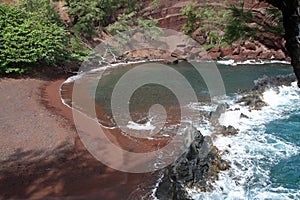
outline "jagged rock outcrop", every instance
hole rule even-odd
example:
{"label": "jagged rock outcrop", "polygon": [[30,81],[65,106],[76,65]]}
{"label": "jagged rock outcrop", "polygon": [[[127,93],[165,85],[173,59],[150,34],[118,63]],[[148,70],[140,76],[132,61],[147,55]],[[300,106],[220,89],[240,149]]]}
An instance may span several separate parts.
{"label": "jagged rock outcrop", "polygon": [[246,106],[248,106],[250,110],[261,110],[262,108],[263,107],[269,105],[264,101],[263,96],[260,92],[257,93],[251,93],[244,96],[239,100],[235,103],[242,103]]}
{"label": "jagged rock outcrop", "polygon": [[220,135],[220,134],[224,136],[228,136],[235,135],[239,133],[239,129],[237,129],[234,127],[230,125],[228,126],[220,126],[216,128],[215,129],[215,135]]}
{"label": "jagged rock outcrop", "polygon": [[[281,38],[277,38],[278,42],[272,42],[277,44],[269,44],[269,48],[268,45],[267,47],[264,41],[260,41],[250,40],[240,44],[234,44],[231,46],[225,46],[218,48],[214,47],[214,48],[208,50],[208,53],[213,60],[233,60],[237,61],[256,60],[270,60],[289,61],[289,59],[286,54],[284,50],[284,42]],[[272,40],[270,40],[265,38],[267,42]],[[278,46],[277,47],[274,45],[278,44]]]}
{"label": "jagged rock outcrop", "polygon": [[216,126],[215,127],[219,125],[219,119],[222,113],[224,113],[229,106],[228,104],[221,104],[217,106],[216,110],[210,113],[210,122],[212,126]]}
{"label": "jagged rock outcrop", "polygon": [[208,136],[204,136],[198,131],[193,127],[187,130],[192,132],[191,135],[195,135],[194,139],[187,150],[171,165],[167,168],[167,175],[164,180],[161,186],[158,190],[157,195],[160,199],[169,199],[176,200],[191,199],[186,190],[186,188],[195,188],[200,191],[208,191],[212,189],[211,183],[216,180],[217,180],[219,171],[229,169],[229,163],[221,159],[218,149],[214,146],[210,137]]}
{"label": "jagged rock outcrop", "polygon": [[293,74],[289,75],[280,75],[275,77],[271,77],[265,76],[255,81],[254,82],[255,86],[253,87],[252,91],[257,91],[262,93],[263,92],[267,89],[270,88],[275,88],[279,86],[290,86],[292,82],[296,81],[296,76]]}
{"label": "jagged rock outcrop", "polygon": [[[264,76],[263,78],[259,79],[254,82],[255,85],[251,91],[249,92],[242,93],[242,97],[235,103],[240,103],[244,105],[249,107],[250,110],[261,110],[264,106],[268,106],[268,104],[264,101],[263,94],[266,90],[271,88],[276,90],[280,86],[290,86],[292,82],[296,81],[296,76],[293,74],[289,75],[284,75],[286,76],[280,75],[281,76],[272,77]],[[244,117],[246,116],[241,116]]]}

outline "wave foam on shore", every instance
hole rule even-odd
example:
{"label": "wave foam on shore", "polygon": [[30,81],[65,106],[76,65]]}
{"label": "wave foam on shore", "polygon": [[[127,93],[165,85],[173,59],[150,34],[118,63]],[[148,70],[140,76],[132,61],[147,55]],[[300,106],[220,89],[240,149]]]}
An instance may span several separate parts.
{"label": "wave foam on shore", "polygon": [[[214,183],[215,191],[204,193],[200,193],[192,189],[188,190],[189,194],[195,199],[263,199],[267,198],[276,199],[294,199],[300,197],[297,189],[283,187],[273,183],[270,176],[270,168],[275,165],[281,160],[297,155],[300,151],[300,147],[292,143],[286,141],[274,134],[266,133],[266,124],[275,120],[288,118],[291,113],[300,112],[300,90],[297,86],[296,81],[290,86],[281,86],[276,89],[268,89],[263,94],[263,99],[268,105],[259,110],[251,110],[246,106],[235,103],[239,96],[234,96],[228,103],[230,107],[220,118],[220,124],[226,126],[231,125],[240,130],[238,134],[230,137],[218,136],[214,143],[223,153],[222,158],[231,162],[231,170],[220,173],[219,180]],[[240,118],[241,114],[248,117]]]}

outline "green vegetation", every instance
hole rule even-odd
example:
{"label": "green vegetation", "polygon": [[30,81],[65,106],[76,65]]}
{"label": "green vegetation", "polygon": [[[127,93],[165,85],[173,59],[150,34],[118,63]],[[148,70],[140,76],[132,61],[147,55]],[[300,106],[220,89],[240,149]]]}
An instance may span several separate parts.
{"label": "green vegetation", "polygon": [[[227,40],[231,43],[239,39],[246,39],[257,36],[260,33],[271,33],[277,35],[284,36],[284,28],[282,22],[282,16],[281,12],[277,9],[272,8],[268,8],[256,12],[256,16],[254,16],[252,10],[246,10],[243,4],[239,7],[232,5],[230,9],[230,14],[227,19],[228,23],[226,27],[226,32],[225,36]],[[263,18],[265,20],[259,20]]]}
{"label": "green vegetation", "polygon": [[129,31],[133,29],[131,28],[139,29],[143,31],[145,39],[150,39],[154,40],[157,37],[162,33],[160,28],[158,26],[158,21],[151,18],[151,17],[148,19],[144,19],[136,17],[136,12],[132,12],[128,14],[120,14],[117,21],[108,26],[106,29],[108,32],[114,35],[118,35],[115,38],[120,46],[118,46],[119,50],[115,50],[116,52],[125,50],[122,48],[127,45],[128,41],[131,41],[130,35],[133,34]]}
{"label": "green vegetation", "polygon": [[125,31],[129,30],[133,27],[141,28],[145,29],[148,28],[152,28],[148,30],[150,30],[153,28],[158,26],[158,21],[151,18],[147,19],[145,19],[137,18],[136,20],[132,20],[135,16],[136,18],[136,12],[132,12],[128,14],[120,14],[117,21],[111,24],[107,27],[107,31],[112,34],[118,34]]}
{"label": "green vegetation", "polygon": [[156,10],[154,9],[158,8],[159,4],[160,4],[160,0],[153,0],[150,5],[151,10]]}
{"label": "green vegetation", "polygon": [[227,44],[224,39],[224,31],[226,23],[228,12],[226,9],[219,9],[213,8],[209,6],[208,1],[201,6],[194,2],[193,2],[184,7],[181,11],[182,15],[187,16],[187,21],[182,30],[187,34],[192,34],[196,30],[200,28],[203,33],[207,36],[207,40],[205,46],[206,50],[214,46],[223,46]]}
{"label": "green vegetation", "polygon": [[117,34],[124,31],[128,30],[134,25],[134,21],[130,20],[136,15],[136,12],[132,12],[128,14],[120,14],[118,17],[117,21],[111,24],[107,27],[108,32],[112,34]]}
{"label": "green vegetation", "polygon": [[67,0],[66,5],[71,18],[73,19],[72,24],[65,24],[61,19],[51,0],[20,0],[18,5],[10,6],[4,3],[0,3],[0,74],[15,73],[24,73],[33,67],[42,66],[63,66],[71,62],[83,61],[90,52],[90,50],[83,42],[83,40],[88,42],[92,36],[107,31],[113,34],[128,30],[134,26],[146,27],[157,26],[157,21],[150,19],[143,20],[138,18],[135,24],[132,19],[135,18],[136,11],[139,7],[138,0],[92,0],[88,1],[82,0]]}
{"label": "green vegetation", "polygon": [[98,31],[112,23],[117,21],[119,13],[123,10],[123,13],[127,14],[139,9],[138,0],[91,0],[87,1],[83,0],[66,0],[67,5],[69,14],[73,20],[73,28],[76,32],[90,36],[96,35]]}
{"label": "green vegetation", "polygon": [[57,65],[64,62],[70,58],[71,58],[71,53],[68,49],[68,31],[42,16],[40,12],[32,12],[21,9],[15,6],[9,6],[5,4],[0,4],[0,33],[1,31],[0,40],[0,73],[10,73],[14,72],[23,73],[31,66],[38,64],[45,65]]}
{"label": "green vegetation", "polygon": [[33,13],[39,14],[42,18],[49,20],[49,21],[58,25],[62,26],[63,24],[59,16],[50,0],[19,0],[19,5],[18,7],[24,11],[28,12]]}
{"label": "green vegetation", "polygon": [[226,9],[226,1],[221,7],[220,4],[217,8],[213,8],[213,5],[207,2],[203,4],[204,5],[194,2],[189,4],[181,10],[182,15],[187,16],[187,21],[182,30],[187,34],[192,35],[198,28],[205,37],[204,49],[208,49],[214,46],[224,46],[240,39],[244,40],[258,36],[265,33],[282,36],[284,35],[283,19],[280,10],[271,7],[257,10],[246,10],[243,3],[239,6],[231,5],[230,9]]}
{"label": "green vegetation", "polygon": [[187,34],[192,34],[199,26],[198,22],[200,21],[201,17],[200,9],[198,7],[197,3],[193,2],[194,3],[190,3],[180,11],[182,15],[187,17],[187,21],[185,25],[183,26],[182,30]]}

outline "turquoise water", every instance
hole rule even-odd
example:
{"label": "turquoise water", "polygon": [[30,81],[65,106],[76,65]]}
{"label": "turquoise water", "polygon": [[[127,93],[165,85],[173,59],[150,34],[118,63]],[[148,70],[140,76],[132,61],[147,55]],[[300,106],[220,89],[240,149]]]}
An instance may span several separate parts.
{"label": "turquoise water", "polygon": [[[286,188],[295,189],[300,190],[300,153],[291,157],[281,160],[277,163],[271,167],[271,175],[270,173],[272,183],[278,187],[279,186]],[[280,138],[284,141],[295,145],[300,147],[300,109],[297,109],[291,113],[287,113],[288,118],[286,119],[275,120],[267,124],[266,125],[266,132]]]}
{"label": "turquoise water", "polygon": [[[190,192],[194,199],[300,199],[300,102],[300,92],[295,83],[291,86],[287,87],[280,87],[276,89],[271,89],[263,94],[265,101],[270,105],[259,111],[249,111],[248,107],[234,103],[240,96],[236,93],[241,90],[250,90],[254,85],[254,81],[265,76],[273,77],[279,75],[287,75],[292,73],[291,66],[280,64],[268,64],[266,65],[251,65],[235,66],[217,65],[223,79],[228,99],[226,100],[230,107],[224,118],[224,125],[232,125],[241,130],[238,135],[230,137],[217,137],[215,144],[220,150],[229,153],[222,155],[224,159],[229,160],[232,168],[228,172],[221,173],[219,181],[216,182],[214,191],[209,193],[198,193],[192,190]],[[143,107],[147,113],[151,105],[155,104],[168,105],[179,105],[171,91],[164,87],[153,84],[148,84],[138,89],[130,100],[129,105],[131,112],[137,112]],[[104,74],[98,84],[96,95],[96,101],[111,114],[111,99],[112,93],[119,79],[135,66],[127,66]],[[173,68],[179,72],[189,81],[200,100],[208,98],[208,90],[203,80],[196,71],[190,64],[184,62],[177,65],[172,65]],[[207,135],[211,134],[209,127],[198,122],[202,119],[194,119],[193,124],[203,133]],[[211,110],[215,109],[215,105],[205,105],[201,104],[196,106],[195,111],[202,110]],[[240,118],[241,113],[245,114],[250,118],[244,119]],[[178,83],[178,80],[170,78],[170,82]]]}
{"label": "turquoise water", "polygon": [[283,64],[272,64],[258,65],[252,64],[254,65],[248,65],[234,66],[218,65],[218,67],[222,75],[222,76],[225,86],[227,94],[230,95],[233,93],[237,92],[239,90],[247,90],[251,89],[254,85],[254,81],[265,76],[272,77],[279,75],[287,75],[292,73],[292,70],[290,66]]}
{"label": "turquoise water", "polygon": [[[230,152],[222,156],[230,161],[232,169],[228,172],[222,172],[220,180],[216,182],[215,191],[210,193],[202,194],[192,191],[194,199],[300,199],[300,91],[295,82],[290,86],[283,86],[267,89],[263,94],[264,101],[269,104],[261,110],[255,110],[249,111],[248,107],[235,103],[241,97],[238,95],[232,95],[227,101],[230,107],[225,113],[223,125],[232,125],[240,130],[239,134],[230,138],[224,137],[218,137],[215,142],[216,146],[222,151],[227,150]],[[270,76],[274,76],[274,68],[255,69],[248,74],[255,74],[259,70],[264,71],[260,75],[264,74]],[[242,119],[239,117],[241,113],[247,115],[249,119]],[[279,73],[286,73],[285,69],[277,68]]]}

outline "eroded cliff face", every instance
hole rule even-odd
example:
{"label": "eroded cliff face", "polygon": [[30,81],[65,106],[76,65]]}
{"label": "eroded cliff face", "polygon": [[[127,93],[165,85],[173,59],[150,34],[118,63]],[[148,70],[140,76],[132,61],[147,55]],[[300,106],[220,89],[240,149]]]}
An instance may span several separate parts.
{"label": "eroded cliff face", "polygon": [[[258,39],[245,41],[236,42],[228,46],[208,48],[208,55],[214,60],[233,60],[237,61],[254,60],[270,60],[291,61],[286,49],[288,49],[292,52],[289,56],[296,57],[293,52],[295,52],[294,43],[295,45],[295,40],[291,41],[286,48],[286,40],[282,37],[269,34],[261,34]],[[141,9],[138,13],[138,17],[151,17],[158,20],[160,27],[181,31],[186,21],[186,17],[181,15],[181,10],[191,2],[191,0],[158,0],[155,5],[153,0],[140,1]],[[210,0],[209,3],[211,9],[228,9],[232,4],[240,5],[240,0],[230,0],[226,1],[220,0]],[[245,9],[250,9],[258,11],[263,8],[271,6],[262,0],[244,0]],[[202,45],[209,43],[210,37],[207,31],[198,28],[191,36]],[[55,6],[62,19],[65,23],[70,25],[71,21],[67,13],[64,1],[54,1]],[[94,36],[93,41],[87,41],[91,46],[95,46],[102,40],[99,38]],[[299,59],[293,59],[294,65],[299,67]],[[18,2],[15,0],[6,0],[3,2],[12,3]],[[201,5],[201,4],[205,5],[208,1],[196,1]],[[296,70],[294,71],[299,74],[296,76],[300,77],[300,70]],[[104,32],[101,37],[107,36]]]}
{"label": "eroded cliff face", "polygon": [[[261,34],[257,40],[252,40],[237,42],[224,47],[215,47],[208,49],[209,55],[213,60],[230,60],[232,59],[236,61],[255,60],[271,60],[290,61],[285,48],[285,41],[283,37],[277,36],[270,34]],[[188,5],[192,1],[188,0],[177,0],[173,1],[169,0],[160,0],[155,9],[151,6],[152,0],[147,0],[142,3],[142,9],[139,13],[139,15],[146,17],[150,16],[159,21],[159,27],[181,31],[186,21],[186,17],[181,15],[181,9]],[[236,0],[230,0],[225,2],[220,0],[211,0],[209,3],[213,9],[228,9],[231,4],[239,5],[240,1]],[[265,2],[258,0],[245,0],[245,9],[253,9],[258,11],[266,7],[270,7],[270,5]],[[199,42],[202,46],[209,42],[209,34],[200,28],[192,34],[192,38]],[[205,5],[206,1],[203,1],[199,3]]]}
{"label": "eroded cliff face", "polygon": [[[186,17],[181,15],[181,9],[188,5],[190,3],[195,1],[189,0],[159,0],[157,5],[155,9],[151,6],[153,0],[146,0],[141,3],[142,9],[139,14],[146,17],[151,16],[155,19],[158,19],[160,27],[165,28],[173,29],[179,31],[180,31],[186,21]],[[205,5],[207,2],[212,5],[217,9],[224,7],[228,8],[232,4],[240,4],[241,0],[230,0],[226,1],[222,0],[211,0],[209,1],[203,0],[201,1],[197,1],[200,5]],[[245,8],[259,8],[264,7],[269,5],[264,2],[260,2],[259,0],[244,0]]]}

